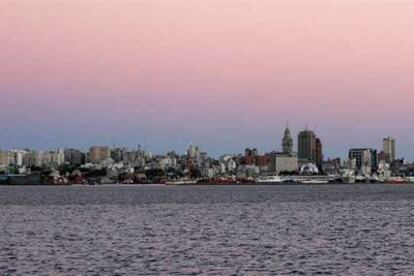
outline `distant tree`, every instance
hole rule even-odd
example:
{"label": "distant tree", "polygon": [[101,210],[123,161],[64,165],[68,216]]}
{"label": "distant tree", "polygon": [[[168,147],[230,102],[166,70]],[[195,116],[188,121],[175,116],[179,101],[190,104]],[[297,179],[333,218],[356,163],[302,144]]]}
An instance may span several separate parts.
{"label": "distant tree", "polygon": [[145,171],[145,175],[146,175],[148,179],[153,180],[157,178],[159,178],[165,176],[165,174],[163,170],[161,169],[150,169]]}
{"label": "distant tree", "polygon": [[42,172],[44,169],[42,167],[36,166],[31,166],[30,169],[32,173],[35,172]]}
{"label": "distant tree", "polygon": [[191,167],[190,170],[190,177],[193,178],[200,178],[202,175],[201,170],[199,168],[195,167]]}
{"label": "distant tree", "polygon": [[92,178],[103,177],[107,175],[107,173],[105,168],[101,168],[103,169],[96,169],[89,171],[88,176]]}
{"label": "distant tree", "polygon": [[72,173],[76,170],[78,170],[80,166],[71,164],[63,164],[58,167],[58,171],[59,171],[61,175],[71,174]]}
{"label": "distant tree", "polygon": [[166,170],[166,176],[167,176],[171,178],[183,177],[184,176],[183,172],[174,168],[171,167]]}

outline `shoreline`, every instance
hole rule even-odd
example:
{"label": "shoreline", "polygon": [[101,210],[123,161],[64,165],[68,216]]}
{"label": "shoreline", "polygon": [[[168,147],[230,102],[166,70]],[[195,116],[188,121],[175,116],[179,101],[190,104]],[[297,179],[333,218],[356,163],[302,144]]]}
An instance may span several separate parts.
{"label": "shoreline", "polygon": [[96,184],[92,185],[86,184],[67,184],[63,185],[47,184],[0,184],[0,187],[158,187],[181,186],[189,186],[193,187],[202,186],[353,186],[358,185],[362,186],[369,185],[388,185],[405,186],[414,185],[414,183],[389,183],[386,182],[382,183],[279,183],[275,184],[269,183],[257,183],[235,184],[218,184],[212,183],[190,184],[164,184],[160,183],[150,184]]}

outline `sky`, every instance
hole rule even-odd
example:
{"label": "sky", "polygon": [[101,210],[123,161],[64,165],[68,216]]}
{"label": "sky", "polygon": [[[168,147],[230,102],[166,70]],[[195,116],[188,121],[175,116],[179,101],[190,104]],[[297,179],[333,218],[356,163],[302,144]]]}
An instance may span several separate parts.
{"label": "sky", "polygon": [[213,155],[241,152],[247,147],[256,147],[262,152],[281,149],[281,140],[287,120],[294,136],[307,125],[322,139],[325,157],[345,157],[349,148],[370,146],[381,149],[382,137],[391,135],[397,139],[397,156],[414,160],[414,110],[414,1],[408,0],[126,0],[0,0],[0,149],[27,147],[41,149],[64,147],[87,148],[92,145],[121,145],[135,147],[139,144],[158,154],[173,149],[181,153],[191,144],[196,144]]}

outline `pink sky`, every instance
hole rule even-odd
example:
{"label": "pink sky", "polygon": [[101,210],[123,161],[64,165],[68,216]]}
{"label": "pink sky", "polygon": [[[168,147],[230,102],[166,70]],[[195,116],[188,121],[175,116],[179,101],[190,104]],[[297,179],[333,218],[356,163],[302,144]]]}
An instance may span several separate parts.
{"label": "pink sky", "polygon": [[3,127],[0,136],[0,147],[29,146],[45,148],[65,145],[86,146],[95,143],[124,143],[131,146],[144,141],[153,151],[163,151],[172,148],[182,151],[191,141],[214,153],[241,151],[247,146],[256,146],[263,150],[278,149],[285,121],[290,120],[295,135],[307,123],[323,140],[327,156],[344,155],[351,146],[380,146],[382,137],[388,135],[397,136],[400,154],[414,159],[412,139],[414,132],[412,104],[414,99],[414,2],[410,0],[270,0],[266,1],[220,0],[18,0],[1,0],[0,8],[0,123]]}

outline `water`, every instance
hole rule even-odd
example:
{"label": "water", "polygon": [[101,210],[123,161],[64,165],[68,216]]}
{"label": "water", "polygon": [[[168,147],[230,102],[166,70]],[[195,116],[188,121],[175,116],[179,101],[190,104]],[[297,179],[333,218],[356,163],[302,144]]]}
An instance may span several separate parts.
{"label": "water", "polygon": [[163,187],[124,186],[52,187],[0,187],[0,275],[189,275],[294,275],[298,274],[369,275],[414,275],[414,186],[369,185],[331,186],[287,186]]}

